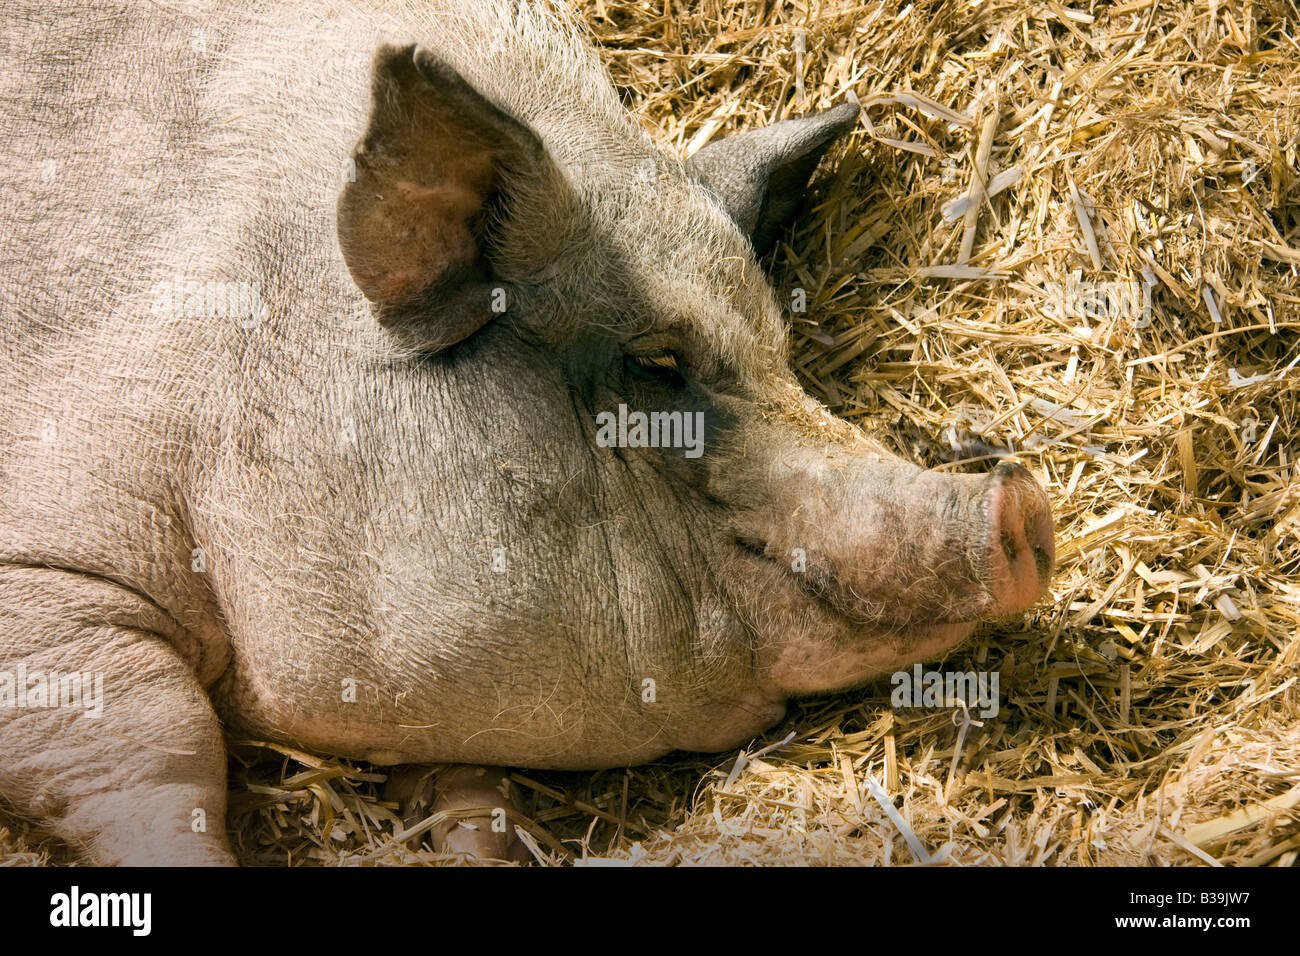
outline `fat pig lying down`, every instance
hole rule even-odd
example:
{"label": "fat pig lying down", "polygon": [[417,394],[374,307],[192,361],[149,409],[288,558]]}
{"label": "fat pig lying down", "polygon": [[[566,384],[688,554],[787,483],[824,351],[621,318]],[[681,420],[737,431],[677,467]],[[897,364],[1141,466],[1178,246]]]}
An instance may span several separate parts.
{"label": "fat pig lying down", "polygon": [[[855,103],[716,140],[685,162],[653,145],[628,114],[570,15],[543,5],[467,3],[137,5],[32,3],[3,25],[3,130],[12,178],[0,197],[7,228],[0,240],[0,660],[0,796],[101,863],[232,864],[225,831],[226,731],[379,764],[448,765],[436,807],[505,806],[500,767],[596,768],[648,762],[673,749],[716,751],[741,745],[779,721],[791,696],[848,688],[947,651],[983,620],[1026,610],[1046,587],[1054,556],[1049,502],[1025,469],[1007,461],[984,475],[930,473],[896,457],[811,399],[795,382],[782,313],[757,260],[787,225],[824,150],[857,122]],[[33,705],[27,689],[53,672],[99,680],[100,707]],[[474,825],[438,829],[441,845],[487,857],[517,853],[508,836]],[[421,778],[394,777],[395,796],[418,796]]]}

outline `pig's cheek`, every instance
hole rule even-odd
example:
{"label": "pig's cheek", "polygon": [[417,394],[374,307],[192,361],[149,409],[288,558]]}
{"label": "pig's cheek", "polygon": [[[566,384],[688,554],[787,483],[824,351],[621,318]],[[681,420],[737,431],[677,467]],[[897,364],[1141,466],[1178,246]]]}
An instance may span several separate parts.
{"label": "pig's cheek", "polygon": [[825,609],[790,587],[782,570],[749,567],[748,575],[753,584],[750,618],[758,639],[756,650],[761,683],[786,695],[820,693],[859,685],[913,663],[939,656],[971,634],[975,626],[974,622],[923,623],[903,631],[884,631],[851,622]]}
{"label": "pig's cheek", "polygon": [[772,645],[763,667],[769,681],[786,694],[811,694],[845,689],[860,685],[920,661],[936,658],[969,636],[976,626],[974,622],[952,622],[915,628],[905,632],[893,633],[809,621],[788,629]]}
{"label": "pig's cheek", "polygon": [[757,635],[756,655],[761,684],[774,686],[781,694],[816,693],[861,682],[871,667],[871,651],[869,646],[854,640],[853,630],[847,621],[820,607],[792,588],[780,569],[751,569],[747,570],[753,583],[752,599],[746,613]]}

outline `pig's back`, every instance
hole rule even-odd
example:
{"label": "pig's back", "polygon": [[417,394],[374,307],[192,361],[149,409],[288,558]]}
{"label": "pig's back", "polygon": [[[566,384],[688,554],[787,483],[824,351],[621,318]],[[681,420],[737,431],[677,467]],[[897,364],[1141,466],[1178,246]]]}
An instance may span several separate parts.
{"label": "pig's back", "polygon": [[[50,346],[109,310],[139,285],[142,266],[182,204],[187,187],[183,158],[197,130],[195,80],[177,66],[188,39],[188,19],[154,4],[55,4],[33,2],[7,8],[0,30],[0,138],[4,144],[6,174],[0,181],[0,215],[7,226],[0,234],[0,307],[5,355],[25,364],[14,350]],[[8,361],[9,373],[31,374]]]}

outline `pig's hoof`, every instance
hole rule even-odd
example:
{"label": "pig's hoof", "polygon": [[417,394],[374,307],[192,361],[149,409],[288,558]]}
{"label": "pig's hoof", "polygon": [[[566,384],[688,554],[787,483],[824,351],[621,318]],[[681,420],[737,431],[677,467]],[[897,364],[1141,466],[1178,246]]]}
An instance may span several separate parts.
{"label": "pig's hoof", "polygon": [[510,815],[514,810],[506,770],[450,764],[440,769],[408,768],[392,772],[385,787],[385,798],[401,804],[403,823],[408,829],[433,814],[446,813],[448,818],[430,828],[430,840],[435,852],[462,855],[470,862],[524,862],[531,857],[517,836]]}

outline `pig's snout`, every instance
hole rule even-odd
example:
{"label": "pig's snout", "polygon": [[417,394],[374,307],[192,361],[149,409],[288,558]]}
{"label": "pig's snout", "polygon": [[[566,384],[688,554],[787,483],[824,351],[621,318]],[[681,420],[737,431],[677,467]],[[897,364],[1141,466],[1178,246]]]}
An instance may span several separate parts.
{"label": "pig's snout", "polygon": [[1018,614],[1033,605],[1048,586],[1054,560],[1053,523],[1046,493],[1023,466],[1005,461],[986,475],[938,473],[881,455],[831,469],[815,458],[792,462],[788,471],[776,474],[780,507],[774,520],[756,512],[737,540],[744,560],[758,574],[747,595],[766,638],[761,665],[768,679],[784,693],[812,693],[844,687],[943,653],[970,635],[980,621]]}
{"label": "pig's snout", "polygon": [[796,465],[778,479],[775,514],[753,512],[754,524],[736,537],[743,550],[787,567],[790,553],[805,557],[786,577],[802,592],[853,623],[896,632],[910,632],[942,624],[966,623],[1012,615],[1028,609],[1048,587],[1054,559],[1053,525],[1048,497],[1027,470],[1019,464],[1004,462],[987,475],[949,475],[882,458],[839,470]]}
{"label": "pig's snout", "polygon": [[1025,468],[1013,462],[1001,462],[989,476],[987,511],[989,518],[984,564],[985,584],[993,596],[994,603],[989,616],[998,616],[1022,612],[1031,607],[1048,586],[1055,556],[1053,524],[1049,502],[1044,491]]}

